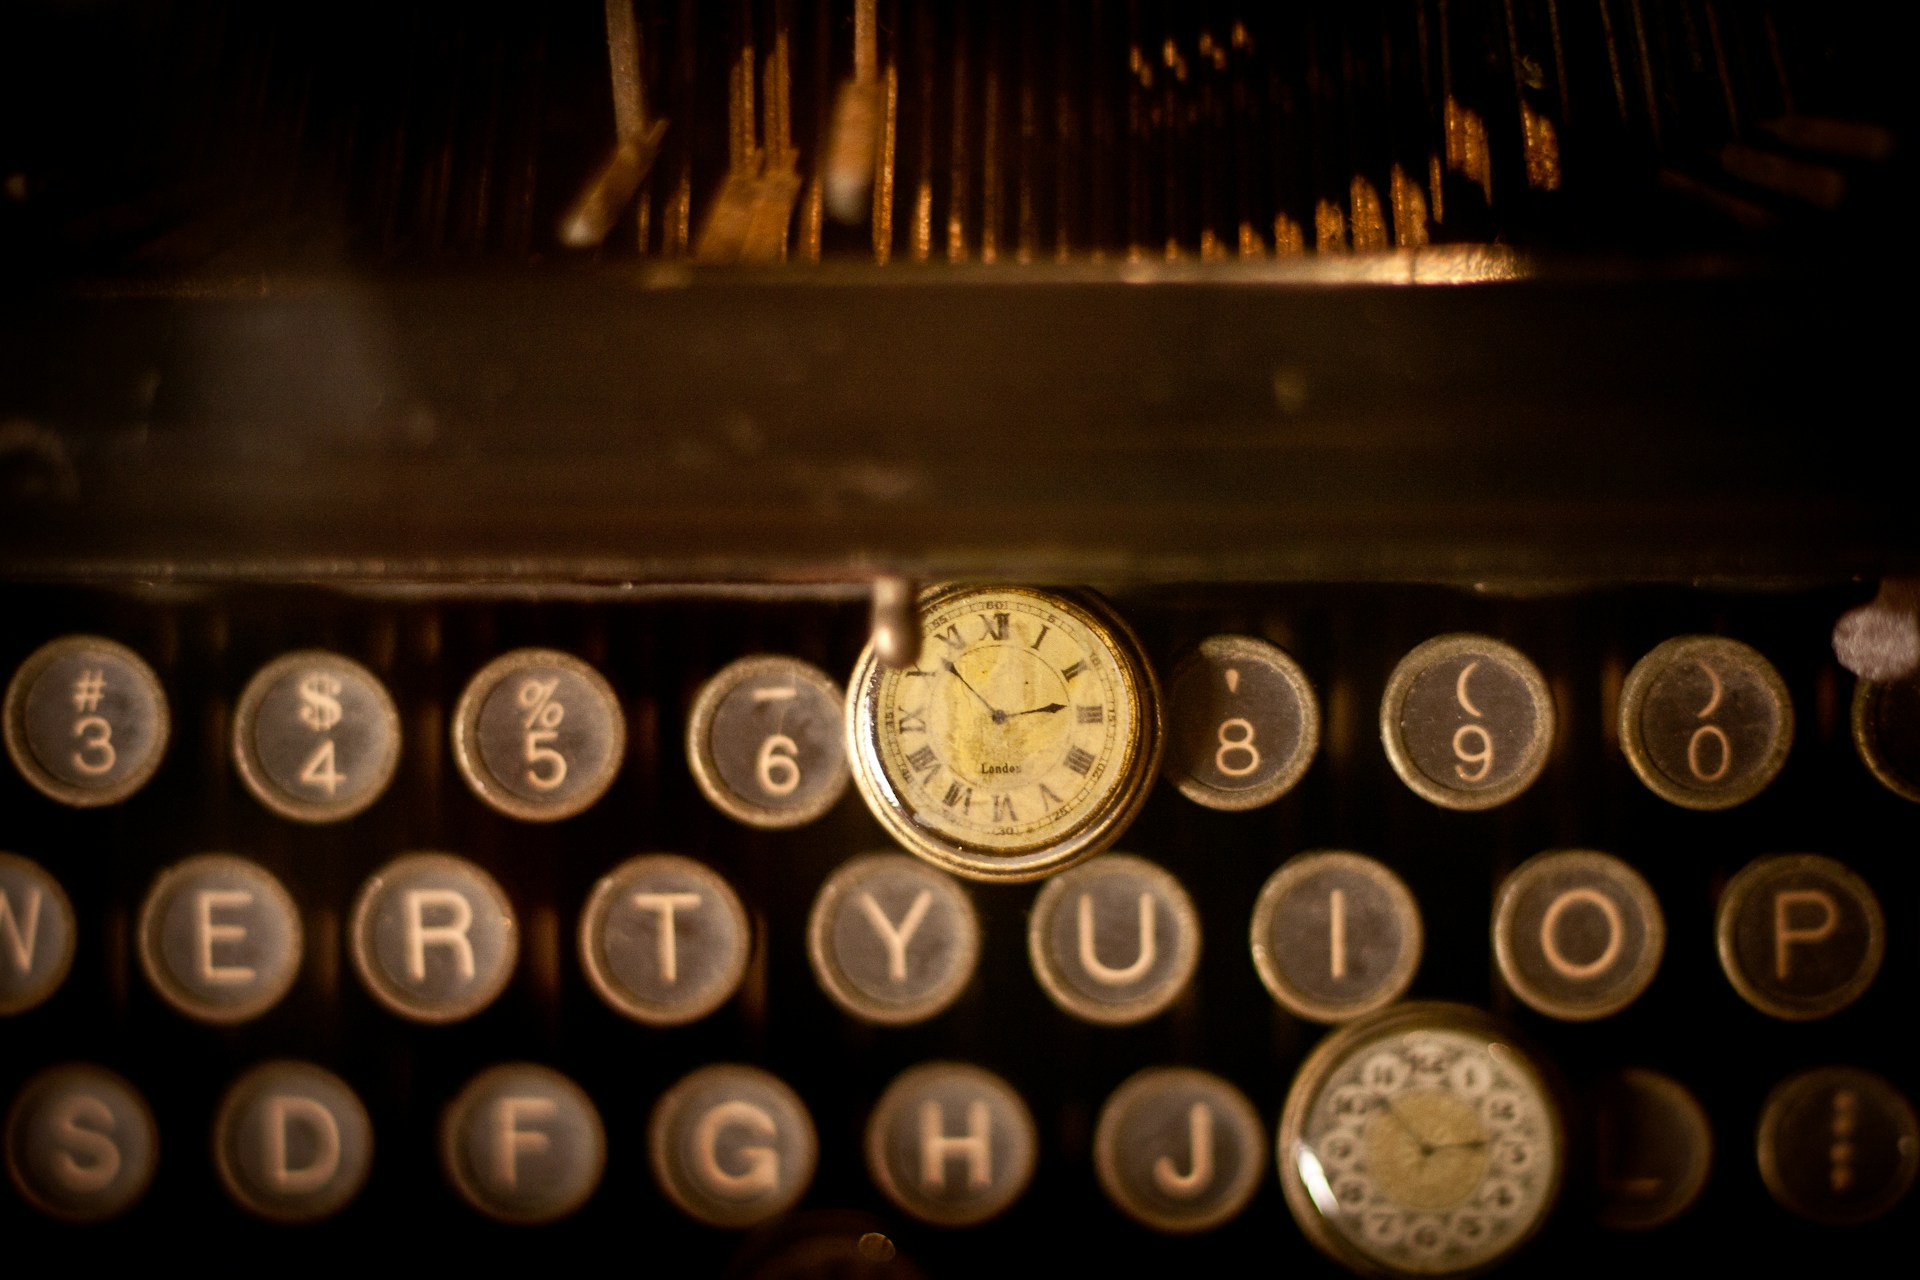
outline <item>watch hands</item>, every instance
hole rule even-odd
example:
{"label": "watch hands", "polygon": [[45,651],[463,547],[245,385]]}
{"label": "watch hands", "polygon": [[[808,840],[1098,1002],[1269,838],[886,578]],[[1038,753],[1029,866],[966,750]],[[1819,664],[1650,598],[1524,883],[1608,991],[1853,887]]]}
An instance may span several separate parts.
{"label": "watch hands", "polygon": [[1007,720],[1007,715],[988,702],[958,671],[951,659],[942,659],[942,665],[945,670],[954,676],[989,712],[994,723],[999,724]]}
{"label": "watch hands", "polygon": [[1431,1151],[1439,1151],[1453,1149],[1468,1149],[1483,1148],[1488,1145],[1488,1140],[1484,1138],[1478,1140],[1443,1143],[1432,1146]]}
{"label": "watch hands", "polygon": [[1066,704],[1056,702],[1025,710],[1006,714],[1004,718],[1009,719],[1029,715],[1045,713],[1056,713],[1066,708]]}
{"label": "watch hands", "polygon": [[1378,1107],[1408,1136],[1414,1140],[1423,1158],[1431,1156],[1436,1148],[1423,1137],[1402,1117],[1389,1101],[1382,1099]]}

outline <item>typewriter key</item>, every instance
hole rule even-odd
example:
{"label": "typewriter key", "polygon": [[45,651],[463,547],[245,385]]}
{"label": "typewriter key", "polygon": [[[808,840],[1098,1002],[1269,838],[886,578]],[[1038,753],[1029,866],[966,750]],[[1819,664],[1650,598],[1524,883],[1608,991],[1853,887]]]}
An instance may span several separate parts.
{"label": "typewriter key", "polygon": [[142,1198],[152,1180],[158,1159],[158,1135],[152,1112],[137,1090],[118,1074],[92,1064],[70,1064],[47,1069],[27,1082],[11,1107],[5,1134],[7,1172],[21,1195],[43,1213],[72,1223],[95,1223],[120,1215]]}
{"label": "typewriter key", "polygon": [[277,1004],[294,984],[302,961],[303,931],[297,907],[279,880],[254,862],[225,853],[194,856],[163,871],[147,894],[138,919],[138,951],[143,971],[158,994],[181,1013],[201,1021],[219,1024],[237,1023],[256,1017]]}
{"label": "typewriter key", "polygon": [[9,685],[0,718],[10,756],[28,782],[55,801],[81,808],[118,803],[140,789],[158,768],[168,740],[170,723],[167,701],[155,673],[136,653],[120,644],[95,636],[68,636],[45,645],[27,658]]}
{"label": "typewriter key", "polygon": [[1484,810],[1503,804],[1525,791],[1544,768],[1554,737],[1555,711],[1546,683],[1535,665],[1515,648],[1488,637],[1462,634],[1434,638],[1413,649],[1394,669],[1381,704],[1381,734],[1391,765],[1410,789],[1432,803],[1454,810]]}
{"label": "typewriter key", "polygon": [[369,993],[394,1013],[420,1023],[449,1023],[469,1017],[491,1004],[510,980],[518,955],[518,931],[511,903],[495,880],[475,864],[448,854],[418,853],[401,856],[370,877],[357,896],[349,928],[354,965]]}
{"label": "typewriter key", "polygon": [[250,1070],[231,1086],[221,1104],[214,1123],[214,1154],[221,1181],[234,1200],[246,1210],[271,1221],[291,1223],[319,1221],[343,1209],[361,1190],[372,1168],[373,1130],[364,1104],[342,1079],[313,1064],[294,1061],[273,1061]]}
{"label": "typewriter key", "polygon": [[1735,876],[1724,889],[1717,912],[1717,943],[1721,966],[1737,992],[1753,1006],[1777,1018],[1799,1022],[1828,1016],[1851,1004],[1869,987],[1880,969],[1885,945],[1883,913],[1870,887],[1838,861],[1818,855],[1782,855],[1756,859]]}
{"label": "typewriter key", "polygon": [[1035,975],[1057,1006],[1079,1018],[1099,1024],[1116,1025],[1140,1022],[1165,1010],[1185,988],[1197,964],[1200,945],[1200,923],[1189,896],[1173,876],[1144,859],[1125,854],[1107,854],[1052,879],[1040,891],[1029,918],[1028,949]]}
{"label": "typewriter key", "polygon": [[1668,640],[1644,656],[1628,674],[1621,695],[1619,737],[1635,773],[1652,791],[1674,804],[1697,810],[1724,810],[1754,797],[1772,781],[1784,764],[1793,737],[1794,715],[1788,690],[1770,663],[1752,648],[1727,638],[1691,636]]}
{"label": "typewriter key", "polygon": [[905,670],[889,669],[868,645],[849,684],[847,730],[854,779],[865,802],[889,834],[905,848],[959,875],[982,880],[1020,881],[1040,878],[1108,848],[1140,809],[1158,772],[1162,738],[1158,686],[1137,640],[1119,618],[1094,598],[1009,587],[944,586],[922,594],[917,606],[922,639],[917,661]]}
{"label": "typewriter key", "polygon": [[980,944],[979,924],[967,891],[943,872],[905,854],[871,854],[854,859],[835,872],[816,896],[809,919],[809,953],[817,980],[830,997],[850,1014],[879,1024],[900,1025],[926,1020],[949,1007],[973,976]]}
{"label": "typewriter key", "polygon": [[1489,1269],[1521,1246],[1543,1224],[1559,1192],[1564,1161],[1563,1130],[1558,1108],[1544,1075],[1511,1034],[1488,1016],[1467,1006],[1419,1003],[1394,1007],[1335,1031],[1303,1062],[1283,1108],[1277,1153],[1287,1204],[1308,1238],[1330,1256],[1362,1274],[1415,1275],[1455,1274]]}
{"label": "typewriter key", "polygon": [[1030,1112],[1016,1091],[997,1075],[969,1064],[937,1062],[911,1068],[896,1078],[879,1099],[867,1124],[865,1146],[869,1175],[891,1202],[913,1217],[938,1226],[971,1226],[991,1219],[1017,1200],[1031,1180],[1037,1160],[1037,1135]]}
{"label": "typewriter key", "polygon": [[1176,669],[1167,692],[1168,741],[1164,769],[1167,777],[1187,798],[1210,808],[1236,811],[1261,807],[1287,793],[1305,772],[1319,745],[1319,710],[1312,686],[1294,659],[1267,642],[1246,636],[1218,635],[1205,639]]}
{"label": "typewriter key", "polygon": [[654,1106],[647,1131],[653,1175],[665,1194],[686,1213],[705,1224],[725,1228],[752,1227],[782,1214],[795,1205],[811,1182],[817,1159],[817,1140],[812,1120],[803,1102],[783,1081],[756,1067],[719,1063],[696,1070],[668,1090]]}
{"label": "typewriter key", "polygon": [[1831,1226],[1858,1225],[1883,1215],[1909,1193],[1920,1165],[1920,1123],[1910,1102],[1880,1075],[1848,1067],[1825,1067],[1794,1075],[1774,1089],[1764,1105],[1757,1135],[1757,1157],[1763,1179],[1776,1202],[1805,1219]]}
{"label": "typewriter key", "polygon": [[1627,863],[1604,853],[1564,849],[1534,856],[1510,874],[1497,891],[1492,931],[1494,952],[1503,978],[1514,994],[1535,1010],[1562,1020],[1583,1021],[1610,1016],[1634,1002],[1652,981],[1664,951],[1665,925],[1658,901],[1644,879]]}
{"label": "typewriter key", "polygon": [[1185,1068],[1149,1068],[1130,1077],[1109,1097],[1100,1114],[1094,1140],[1095,1170],[1104,1192],[1122,1211],[1148,1227],[1172,1234],[1209,1230],[1235,1217],[1254,1195],[1265,1167],[1266,1135],[1257,1113],[1239,1089],[1216,1075]]}
{"label": "typewriter key", "polygon": [[36,863],[15,854],[0,852],[0,1016],[21,1013],[45,1001],[59,988],[70,970],[77,939],[77,923],[72,905],[58,882]]}
{"label": "typewriter key", "polygon": [[1273,998],[1295,1015],[1319,1022],[1344,1021],[1378,1009],[1403,995],[1414,977],[1423,953],[1423,928],[1416,900],[1399,877],[1378,861],[1353,853],[1334,851],[1302,854],[1283,865],[1264,885],[1256,901],[1251,925],[1251,949],[1255,966]]}
{"label": "typewriter key", "polygon": [[703,793],[719,810],[747,825],[769,829],[789,828],[809,823],[829,811],[844,792],[849,778],[845,747],[845,696],[819,669],[791,657],[759,656],[738,660],[711,678],[698,693],[688,721],[687,746],[690,767]]}
{"label": "typewriter key", "polygon": [[581,963],[592,985],[613,1008],[637,1021],[658,1026],[682,1025],[706,1016],[734,995],[744,975],[752,942],[750,921],[737,895],[721,876],[694,860],[677,855],[655,854],[632,858],[598,881],[582,914],[579,937]]}
{"label": "typewriter key", "polygon": [[267,665],[250,680],[237,703],[233,723],[233,752],[239,775],[256,798],[274,812],[298,821],[321,823],[343,820],[363,811],[383,793],[394,775],[401,747],[398,712],[382,683],[365,667],[339,655],[317,650],[288,654]]}
{"label": "typewriter key", "polygon": [[550,650],[522,649],[493,660],[471,679],[454,710],[452,730],[453,753],[461,773],[474,793],[499,812],[526,821],[555,821],[580,813],[600,799],[616,778],[625,748],[625,723],[618,699],[608,682],[589,665],[570,655]]}
{"label": "typewriter key", "polygon": [[501,1221],[523,1224],[549,1223],[579,1210],[599,1186],[606,1159],[606,1138],[601,1119],[590,1097],[565,1075],[536,1063],[509,1063],[489,1068],[473,1079],[447,1107],[441,1118],[440,1143],[445,1170],[456,1191],[475,1209]]}
{"label": "typewriter key", "polygon": [[1596,1091],[1592,1115],[1596,1165],[1597,1217],[1603,1226],[1619,1231],[1649,1230],[1676,1219],[1692,1205],[1704,1187],[1711,1167],[1713,1143],[1708,1116],[1687,1088],[1665,1075],[1639,1068],[1628,1068],[1607,1078]]}
{"label": "typewriter key", "polygon": [[1888,683],[1861,680],[1856,687],[1851,713],[1852,733],[1859,755],[1877,779],[1891,791],[1909,800],[1920,802],[1920,678]]}

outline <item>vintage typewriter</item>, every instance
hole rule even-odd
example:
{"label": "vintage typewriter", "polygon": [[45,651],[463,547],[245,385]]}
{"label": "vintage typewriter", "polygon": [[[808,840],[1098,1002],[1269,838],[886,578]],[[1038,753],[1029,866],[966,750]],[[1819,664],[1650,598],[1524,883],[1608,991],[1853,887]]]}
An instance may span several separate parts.
{"label": "vintage typewriter", "polygon": [[0,768],[0,1257],[210,1259],[246,1269],[489,1264],[767,1277],[1166,1272],[1587,1273],[1676,1264],[1759,1273],[1880,1266],[1913,1234],[1920,809],[1920,531],[1904,388],[1913,46],[1882,8],[1720,0],[1398,0],[1380,5],[617,0],[552,6],[31,3],[0,13],[0,664],[8,761]]}

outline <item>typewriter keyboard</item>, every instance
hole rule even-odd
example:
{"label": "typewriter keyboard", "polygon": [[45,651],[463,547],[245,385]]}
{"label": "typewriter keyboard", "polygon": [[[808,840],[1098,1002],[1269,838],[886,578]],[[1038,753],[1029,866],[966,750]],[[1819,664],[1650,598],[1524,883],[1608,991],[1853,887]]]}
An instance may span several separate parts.
{"label": "typewriter keyboard", "polygon": [[[932,638],[882,725],[927,812],[914,817],[861,752],[860,690],[847,688],[869,636],[865,596],[835,588],[577,589],[498,594],[270,587],[11,588],[0,621],[8,757],[0,783],[0,1105],[6,1116],[0,1252],[129,1257],[182,1244],[253,1270],[387,1258],[767,1277],[1256,1270],[1439,1273],[1483,1264],[1586,1273],[1673,1262],[1774,1274],[1910,1247],[1920,1149],[1911,1025],[1920,986],[1920,685],[1858,683],[1833,657],[1834,621],[1866,596],[1861,586],[1734,592],[1649,586],[1535,595],[1379,585],[1119,588],[1103,597],[1154,675],[1096,698],[1043,612],[962,619],[951,653]],[[955,875],[890,832],[1024,831],[1036,804],[1113,778],[1110,848],[1021,883]],[[978,642],[1032,650],[1031,706],[1014,707],[965,655]],[[969,716],[985,762],[964,768],[915,744],[917,716]],[[1052,733],[1061,762],[1020,791],[983,786],[1018,769],[992,752]],[[1344,1028],[1418,1025],[1391,1053]]]}

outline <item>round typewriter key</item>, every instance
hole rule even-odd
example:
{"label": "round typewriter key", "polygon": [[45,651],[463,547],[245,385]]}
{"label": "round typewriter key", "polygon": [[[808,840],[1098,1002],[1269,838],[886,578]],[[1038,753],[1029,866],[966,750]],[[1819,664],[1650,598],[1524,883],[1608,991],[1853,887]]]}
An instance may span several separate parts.
{"label": "round typewriter key", "polygon": [[76,945],[77,923],[72,905],[57,881],[36,863],[15,854],[0,852],[0,1016],[20,1013],[39,1005],[56,991],[69,973]]}
{"label": "round typewriter key", "polygon": [[1201,924],[1186,892],[1173,876],[1147,860],[1125,854],[1106,854],[1051,879],[1037,897],[1029,919],[1029,955],[1037,978],[1057,1005],[1077,1017],[1099,1024],[1116,1025],[1140,1022],[1163,1011],[1182,993],[1198,962]]}
{"label": "round typewriter key", "polygon": [[1823,1018],[1849,1005],[1870,986],[1881,965],[1885,946],[1883,913],[1869,885],[1836,860],[1817,855],[1782,855],[1759,858],[1740,871],[1724,889],[1717,912],[1717,944],[1721,965],[1737,992],[1756,1008],[1781,1019],[1799,1021]]}
{"label": "round typewriter key", "polygon": [[511,1223],[537,1224],[555,1221],[575,1212],[591,1197],[601,1180],[606,1158],[606,1138],[601,1119],[590,1097],[567,1077],[547,1067],[530,1063],[509,1063],[485,1070],[468,1084],[443,1112],[440,1133],[443,1163],[454,1188],[472,1207],[491,1217]]}
{"label": "round typewriter key", "polygon": [[510,900],[495,880],[475,864],[448,854],[418,853],[401,856],[370,877],[357,896],[349,928],[354,965],[369,993],[395,1014],[423,1023],[449,1023],[469,1017],[491,1004],[510,980],[518,954],[518,932]]}
{"label": "round typewriter key", "polygon": [[1763,1107],[1757,1138],[1758,1163],[1765,1183],[1777,1203],[1805,1219],[1832,1226],[1858,1225],[1885,1214],[1910,1191],[1920,1164],[1920,1123],[1910,1102],[1880,1075],[1848,1067],[1825,1067],[1797,1074],[1776,1087]]}
{"label": "round typewriter key", "polygon": [[1626,1231],[1650,1230],[1678,1218],[1693,1204],[1704,1187],[1711,1167],[1713,1143],[1707,1114],[1691,1093],[1671,1077],[1641,1068],[1628,1068],[1605,1079],[1596,1091],[1593,1106],[1598,1221],[1607,1228]]}
{"label": "round typewriter key", "polygon": [[370,1118],[359,1098],[342,1079],[313,1064],[294,1061],[272,1061],[253,1068],[233,1084],[221,1104],[214,1125],[214,1159],[222,1182],[235,1201],[250,1212],[275,1222],[313,1222],[329,1217],[347,1205],[364,1186],[372,1165],[373,1136]]}
{"label": "round typewriter key", "polygon": [[1458,634],[1438,637],[1416,647],[1394,669],[1381,705],[1381,737],[1393,768],[1410,789],[1437,806],[1459,810],[1483,810],[1503,804],[1526,790],[1544,768],[1554,736],[1555,712],[1546,683],[1535,665],[1515,648],[1485,636]]}
{"label": "round typewriter key", "polygon": [[737,895],[721,876],[692,859],[672,854],[651,854],[632,858],[598,881],[582,914],[579,937],[582,965],[595,988],[614,1009],[638,1021],[659,1027],[686,1024],[710,1014],[734,994],[744,975],[752,943],[751,924]]}
{"label": "round typewriter key", "polygon": [[866,1020],[893,1026],[921,1021],[942,1012],[956,999],[972,977],[978,958],[981,931],[967,891],[949,876],[919,860],[903,854],[873,854],[855,858],[836,871],[816,896],[809,919],[809,953],[817,980],[830,997],[846,1011]]}
{"label": "round typewriter key", "polygon": [[1793,736],[1794,718],[1790,695],[1776,671],[1757,651],[1736,641],[1711,636],[1688,636],[1666,641],[1644,656],[1629,673],[1621,693],[1619,739],[1635,772],[1650,789],[1673,804],[1699,810],[1723,810],[1749,800],[1768,785],[1783,767]]}
{"label": "round typewriter key", "polygon": [[840,798],[850,781],[845,744],[845,698],[841,689],[821,671],[805,662],[782,656],[754,656],[736,661],[711,678],[700,690],[690,714],[687,737],[689,763],[697,783],[711,803],[737,821],[759,828],[778,829],[800,826],[824,815]]}
{"label": "round typewriter key", "polygon": [[53,1067],[30,1079],[16,1098],[7,1121],[5,1144],[8,1173],[24,1199],[48,1215],[74,1223],[94,1223],[117,1216],[135,1204],[147,1190],[158,1162],[158,1135],[153,1116],[143,1097],[118,1074],[88,1063]]}
{"label": "round typewriter key", "polygon": [[599,800],[616,778],[625,748],[625,720],[614,690],[593,668],[571,655],[549,650],[527,649],[508,653],[488,664],[466,686],[453,715],[452,746],[458,767],[474,793],[497,811],[525,821],[554,821],[578,814]]}
{"label": "round typewriter key", "polygon": [[1856,687],[1851,716],[1853,739],[1864,763],[1887,788],[1910,801],[1920,802],[1920,678],[1891,683],[1861,680]]}
{"label": "round typewriter key", "polygon": [[1218,635],[1207,638],[1177,667],[1168,687],[1168,742],[1163,766],[1166,776],[1189,800],[1218,810],[1247,810],[1270,803],[1289,791],[1303,775],[1318,748],[1320,711],[1311,685],[1294,659],[1265,641],[1246,636]]}
{"label": "round typewriter key", "polygon": [[1400,878],[1378,861],[1355,853],[1333,851],[1302,854],[1288,861],[1265,883],[1255,903],[1251,929],[1251,951],[1257,971],[1274,999],[1297,1016],[1320,1022],[1341,1022],[1378,1009],[1404,995],[1417,969],[1423,952],[1423,928],[1416,900]]}
{"label": "round typewriter key", "polygon": [[1119,1209],[1146,1226],[1168,1233],[1200,1232],[1236,1217],[1253,1196],[1265,1166],[1266,1136],[1258,1115],[1243,1094],[1225,1079],[1202,1071],[1182,1068],[1150,1068],[1133,1075],[1110,1096],[1100,1114],[1094,1140],[1095,1170],[1103,1190]]}
{"label": "round typewriter key", "polygon": [[1663,954],[1666,927],[1658,901],[1644,879],[1629,864],[1604,853],[1564,849],[1534,856],[1510,874],[1497,891],[1492,931],[1496,959],[1506,984],[1520,999],[1539,1012],[1567,1021],[1585,1021],[1610,1016],[1634,1002],[1652,981]]}
{"label": "round typewriter key", "polygon": [[157,993],[181,1013],[201,1021],[218,1024],[237,1023],[258,1016],[278,1003],[293,985],[302,960],[303,932],[297,907],[279,880],[257,864],[231,854],[207,854],[189,858],[163,871],[145,897],[138,921],[138,950],[142,968]]}
{"label": "round typewriter key", "polygon": [[760,1069],[744,1065],[721,1064],[699,1068],[672,1087],[654,1106],[648,1129],[649,1154],[655,1179],[667,1196],[687,1214],[708,1225],[730,1229],[756,1226],[791,1209],[811,1182],[817,1159],[817,1139],[811,1118],[801,1099],[784,1082]]}
{"label": "round typewriter key", "polygon": [[248,683],[238,701],[233,720],[233,752],[239,774],[255,797],[276,813],[298,821],[321,823],[343,820],[363,811],[385,791],[397,767],[401,733],[397,709],[381,682],[363,666],[337,654],[316,650],[287,654],[264,667]]}
{"label": "round typewriter key", "polygon": [[891,1202],[915,1218],[938,1226],[974,1226],[999,1214],[1019,1198],[1032,1178],[1037,1158],[1037,1135],[1031,1115],[1018,1093],[997,1075],[970,1064],[935,1062],[908,1069],[893,1081],[879,1099],[867,1124],[865,1146],[869,1175]]}
{"label": "round typewriter key", "polygon": [[69,636],[51,642],[28,656],[11,681],[0,717],[9,753],[26,780],[53,800],[81,808],[117,803],[141,789],[159,766],[169,735],[170,720],[166,698],[154,672],[136,653],[120,644],[95,636]]}

